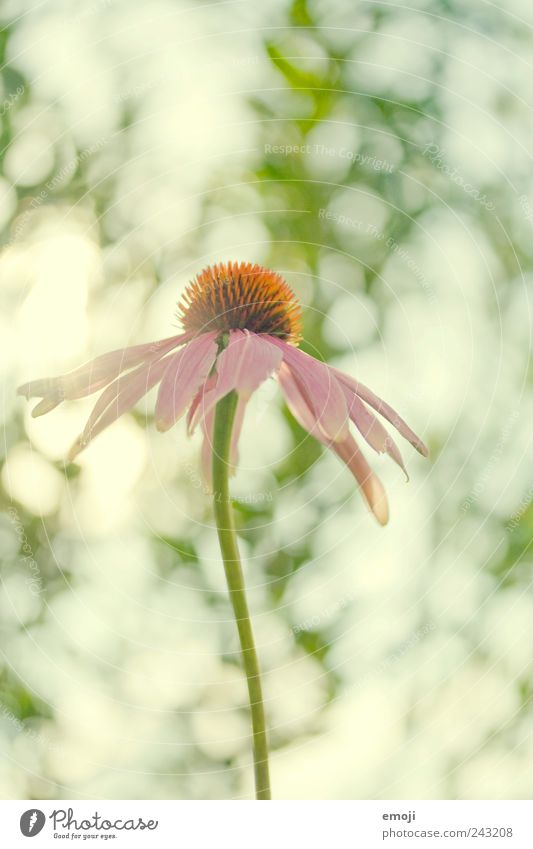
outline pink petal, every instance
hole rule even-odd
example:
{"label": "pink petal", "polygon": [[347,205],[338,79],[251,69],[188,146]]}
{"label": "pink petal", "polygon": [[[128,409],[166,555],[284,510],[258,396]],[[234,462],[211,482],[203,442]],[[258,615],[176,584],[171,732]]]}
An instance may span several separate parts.
{"label": "pink petal", "polygon": [[219,355],[216,365],[216,383],[210,380],[201,391],[201,394],[194,399],[188,427],[193,430],[201,416],[205,416],[216,404],[219,400],[231,391],[235,390],[247,401],[254,390],[278,368],[282,360],[281,354],[271,346],[265,337],[246,331],[231,331],[228,345]]}
{"label": "pink petal", "polygon": [[327,439],[337,442],[345,441],[349,433],[348,420],[348,411],[343,391],[331,369],[324,363],[308,355],[296,348],[274,337],[268,337],[270,343],[281,349],[284,361],[289,368],[301,394],[305,399],[309,408],[313,413],[319,429]]}
{"label": "pink petal", "polygon": [[351,435],[345,441],[330,444],[333,450],[352,472],[359,484],[361,492],[370,510],[381,525],[386,525],[389,517],[388,505],[385,491],[381,482],[371,469]]}
{"label": "pink petal", "polygon": [[61,403],[62,398],[55,395],[51,395],[43,398],[32,410],[31,414],[33,418],[36,418],[51,411]]}
{"label": "pink petal", "polygon": [[278,379],[289,409],[302,427],[319,440],[331,447],[348,466],[356,478],[361,488],[362,493],[368,505],[380,523],[384,525],[388,520],[388,509],[386,495],[381,483],[370,467],[350,434],[343,442],[338,442],[325,438],[318,428],[316,419],[305,397],[301,392],[288,366],[284,362],[278,371]]}
{"label": "pink petal", "polygon": [[102,355],[71,372],[58,377],[40,379],[26,383],[19,387],[17,393],[28,398],[36,396],[44,399],[34,409],[32,415],[39,416],[52,409],[64,399],[72,400],[90,395],[107,385],[120,374],[144,362],[152,362],[188,340],[191,334],[183,334],[154,342],[117,350]]}
{"label": "pink petal", "polygon": [[141,365],[133,371],[121,376],[108,386],[99,398],[90,416],[83,432],[73,445],[68,456],[71,461],[101,432],[122,415],[129,410],[154,386],[159,382],[175,355],[171,355],[151,363]]}
{"label": "pink petal", "polygon": [[204,436],[202,444],[201,455],[201,465],[203,478],[208,487],[212,488],[212,465],[213,443],[214,408],[202,419],[202,428]]}
{"label": "pink petal", "polygon": [[156,405],[156,426],[161,432],[169,429],[181,416],[191,401],[198,388],[206,379],[215,361],[218,348],[215,340],[218,332],[209,332],[201,335],[187,344],[185,348],[173,356],[170,364],[161,382]]}
{"label": "pink petal", "polygon": [[282,353],[271,346],[266,337],[247,331],[235,330],[230,333],[228,345],[222,352],[217,363],[217,397],[223,397],[234,389],[245,398],[249,398],[259,385],[269,377],[278,369],[282,359]]}
{"label": "pink petal", "polygon": [[317,420],[315,415],[308,404],[305,397],[301,392],[287,364],[282,362],[278,374],[278,380],[285,400],[290,411],[300,426],[316,439],[324,444],[329,445],[331,441],[320,430],[317,424]]}
{"label": "pink petal", "polygon": [[238,465],[239,455],[238,444],[242,429],[247,403],[247,399],[242,396],[239,396],[235,416],[231,439],[230,454],[231,474],[233,474],[237,465]]}
{"label": "pink petal", "polygon": [[409,427],[406,423],[393,408],[382,399],[365,386],[351,377],[336,369],[332,368],[338,379],[342,383],[379,413],[393,425],[403,437],[411,443],[415,449],[424,456],[427,457],[429,453],[428,449],[424,443]]}
{"label": "pink petal", "polygon": [[189,408],[186,421],[187,425],[187,432],[190,437],[193,433],[200,420],[203,413],[205,413],[205,398],[209,392],[213,390],[216,385],[216,374],[210,374],[204,383],[197,392]]}
{"label": "pink petal", "polygon": [[192,402],[188,417],[188,430],[189,434],[193,433],[199,423],[203,426],[208,417],[214,415],[214,409],[217,403],[225,393],[220,393],[216,385],[216,375],[213,383],[210,378],[199,391]]}
{"label": "pink petal", "polygon": [[360,398],[345,387],[346,392],[346,396],[350,417],[357,427],[362,435],[370,446],[379,453],[386,453],[402,468],[408,480],[408,477],[400,451],[391,436],[376,417],[369,411]]}

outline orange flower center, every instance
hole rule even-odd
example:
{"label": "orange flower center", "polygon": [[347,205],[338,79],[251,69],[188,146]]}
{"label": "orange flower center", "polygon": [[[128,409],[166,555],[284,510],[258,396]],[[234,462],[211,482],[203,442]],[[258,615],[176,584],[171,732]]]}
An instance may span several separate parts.
{"label": "orange flower center", "polygon": [[234,329],[246,329],[252,332],[272,335],[297,345],[301,335],[301,311],[299,303],[289,286],[279,274],[256,264],[229,262],[204,269],[186,289],[179,307],[179,316],[185,331],[206,332],[213,330],[228,331]]}

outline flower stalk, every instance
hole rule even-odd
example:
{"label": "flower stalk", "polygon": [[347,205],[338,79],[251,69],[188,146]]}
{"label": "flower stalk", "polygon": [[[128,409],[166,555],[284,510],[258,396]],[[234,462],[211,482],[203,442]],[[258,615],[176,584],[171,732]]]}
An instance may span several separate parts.
{"label": "flower stalk", "polygon": [[243,572],[240,559],[229,491],[229,482],[231,439],[238,399],[237,392],[231,391],[216,404],[213,437],[212,473],[214,500],[214,510],[219,541],[230,598],[237,626],[242,654],[242,660],[247,682],[251,714],[256,800],[271,800],[266,725],[260,671],[249,610],[246,597]]}

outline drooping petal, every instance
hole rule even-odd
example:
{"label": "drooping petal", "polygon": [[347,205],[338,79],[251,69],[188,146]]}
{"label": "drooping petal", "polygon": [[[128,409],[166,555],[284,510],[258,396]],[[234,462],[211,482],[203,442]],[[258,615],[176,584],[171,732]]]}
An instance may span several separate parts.
{"label": "drooping petal", "polygon": [[202,418],[202,425],[203,437],[201,453],[201,465],[203,478],[208,487],[212,488],[212,465],[213,443],[214,409],[212,409]]}
{"label": "drooping petal", "polygon": [[182,334],[158,341],[116,350],[102,355],[67,374],[52,378],[46,378],[28,382],[20,386],[17,392],[27,398],[40,396],[43,400],[34,409],[32,413],[34,417],[41,415],[52,409],[64,400],[72,400],[90,395],[107,385],[122,373],[144,363],[155,361],[176,347],[185,343],[191,334]]}
{"label": "drooping petal", "polygon": [[349,430],[348,424],[349,418],[344,393],[331,369],[324,363],[312,357],[280,340],[273,337],[268,337],[269,343],[279,348],[282,352],[284,361],[288,366],[301,394],[305,399],[310,410],[314,413],[318,427],[326,438],[341,443],[348,436]]}
{"label": "drooping petal", "polygon": [[363,496],[370,510],[381,525],[387,525],[389,515],[387,497],[382,483],[372,470],[351,435],[342,442],[331,443],[331,447],[339,457],[348,467],[358,482]]}
{"label": "drooping petal", "polygon": [[270,345],[265,337],[247,331],[235,330],[230,333],[227,347],[219,355],[216,365],[216,381],[205,385],[200,397],[196,397],[193,402],[194,409],[190,417],[190,428],[194,429],[200,416],[205,416],[223,396],[234,390],[247,401],[253,392],[263,382],[280,366],[282,359],[281,353]]}
{"label": "drooping petal", "polygon": [[201,419],[202,413],[205,412],[205,397],[216,387],[216,374],[211,373],[197,392],[188,410],[186,419],[187,429],[187,433],[190,437],[194,432]]}
{"label": "drooping petal", "polygon": [[278,372],[278,380],[285,400],[290,411],[300,426],[316,439],[324,444],[329,445],[331,440],[324,436],[318,425],[316,416],[310,407],[295,380],[290,369],[286,363],[282,362]]}
{"label": "drooping petal", "polygon": [[242,397],[249,398],[259,385],[269,377],[278,369],[282,359],[281,352],[269,344],[266,337],[246,331],[235,330],[230,333],[227,347],[221,352],[217,365],[217,394],[222,397],[235,389]]}
{"label": "drooping petal", "polygon": [[358,482],[365,500],[379,522],[384,525],[388,520],[388,508],[386,496],[383,486],[371,469],[352,436],[348,434],[347,438],[341,443],[325,438],[318,427],[316,418],[305,397],[300,391],[299,387],[285,361],[279,369],[278,378],[282,391],[288,406],[294,416],[303,428],[320,441],[332,448],[339,457],[351,470]]}
{"label": "drooping petal", "polygon": [[174,356],[163,378],[159,389],[155,412],[157,429],[161,431],[166,431],[180,418],[193,398],[199,387],[206,379],[213,366],[217,355],[216,332],[211,332],[201,335],[187,344],[185,348]]}
{"label": "drooping petal", "polygon": [[240,395],[238,399],[235,415],[231,438],[230,453],[230,466],[231,464],[230,474],[233,474],[238,463],[239,457],[239,450],[238,445],[242,429],[246,407],[248,402],[246,398]]}
{"label": "drooping petal", "polygon": [[374,414],[370,412],[359,397],[345,387],[347,401],[350,417],[368,444],[379,453],[386,453],[402,468],[408,480],[408,475],[400,451],[393,439]]}
{"label": "drooping petal", "polygon": [[407,424],[390,405],[374,393],[367,387],[339,370],[332,367],[332,369],[339,381],[349,388],[353,392],[390,422],[406,440],[410,442],[417,451],[427,458],[429,452],[427,447],[424,443],[411,429]]}
{"label": "drooping petal", "polygon": [[108,386],[99,398],[88,420],[83,432],[73,445],[68,456],[71,461],[87,446],[92,439],[131,408],[152,388],[160,381],[173,358],[180,354],[174,354],[147,364],[143,364],[133,371],[121,376]]}
{"label": "drooping petal", "polygon": [[34,419],[49,412],[54,409],[61,403],[62,399],[59,395],[55,394],[46,396],[31,410],[31,415]]}

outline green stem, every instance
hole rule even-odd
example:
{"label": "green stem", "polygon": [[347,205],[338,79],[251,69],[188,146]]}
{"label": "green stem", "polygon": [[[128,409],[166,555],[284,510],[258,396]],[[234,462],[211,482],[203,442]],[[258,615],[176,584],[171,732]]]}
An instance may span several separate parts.
{"label": "green stem", "polygon": [[244,580],[238,547],[229,492],[229,479],[231,436],[238,399],[236,392],[232,391],[218,402],[215,413],[212,469],[213,475],[214,509],[219,540],[229,592],[238,630],[249,695],[252,725],[256,798],[262,800],[271,799],[266,726],[259,664],[255,646],[249,610],[246,598]]}

